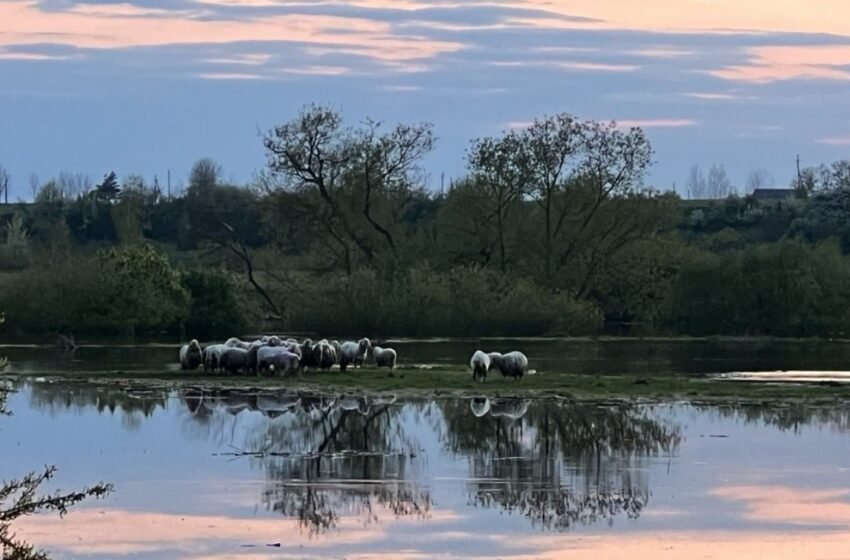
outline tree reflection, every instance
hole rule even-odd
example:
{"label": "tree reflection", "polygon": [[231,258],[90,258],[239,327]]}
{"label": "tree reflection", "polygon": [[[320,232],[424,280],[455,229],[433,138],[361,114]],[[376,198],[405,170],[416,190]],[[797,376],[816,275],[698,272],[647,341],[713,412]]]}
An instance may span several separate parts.
{"label": "tree reflection", "polygon": [[695,408],[704,414],[736,419],[748,423],[761,424],[774,427],[782,431],[800,432],[805,426],[814,425],[819,429],[829,429],[836,432],[850,432],[850,404],[843,402],[824,404],[801,401],[791,402],[771,402],[728,405],[706,404],[693,404]]}
{"label": "tree reflection", "polygon": [[327,396],[318,394],[229,391],[188,391],[180,396],[197,421],[205,423],[214,422],[213,418],[240,414],[245,411],[258,412],[270,420],[252,424],[240,448],[231,455],[246,457],[265,473],[266,481],[261,501],[267,509],[298,520],[299,526],[311,534],[319,534],[337,527],[343,516],[357,516],[367,523],[379,521],[380,515],[428,517],[432,503],[430,492],[418,484],[421,455],[416,439],[407,434],[404,422],[399,420],[403,407],[394,404],[395,398],[371,399],[363,397]]}
{"label": "tree reflection", "polygon": [[159,409],[166,409],[168,389],[138,386],[103,385],[84,382],[64,381],[46,381],[44,382],[27,382],[31,391],[30,403],[33,408],[47,412],[51,415],[68,410],[82,411],[87,408],[93,408],[99,413],[108,412],[112,414],[120,413],[123,426],[129,429],[136,429],[141,423],[143,418],[149,418]]}
{"label": "tree reflection", "polygon": [[604,406],[568,403],[557,400],[540,400],[533,403],[520,399],[472,399],[467,401],[448,401],[441,403],[445,425],[443,444],[452,452],[467,456],[470,464],[469,502],[476,507],[495,507],[527,517],[533,525],[548,529],[565,530],[578,523],[587,524],[621,515],[636,519],[647,504],[650,494],[642,466],[652,456],[675,451],[682,439],[681,427],[661,421],[644,408],[623,404]]}

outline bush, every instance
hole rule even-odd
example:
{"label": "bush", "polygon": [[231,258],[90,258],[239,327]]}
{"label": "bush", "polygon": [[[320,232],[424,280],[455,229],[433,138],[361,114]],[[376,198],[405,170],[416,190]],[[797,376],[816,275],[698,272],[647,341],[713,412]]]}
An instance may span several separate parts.
{"label": "bush", "polygon": [[527,279],[508,278],[496,272],[473,267],[458,267],[445,272],[437,272],[425,267],[418,267],[385,278],[370,270],[357,271],[349,278],[340,276],[328,281],[317,282],[304,278],[299,282],[299,297],[289,305],[288,327],[330,334],[353,335],[364,333],[376,335],[441,336],[529,336],[553,333],[568,334],[593,334],[600,328],[602,319],[600,310],[592,303],[576,301],[567,295],[555,294]]}
{"label": "bush", "polygon": [[181,273],[181,285],[190,293],[191,302],[188,317],[185,324],[187,330],[193,337],[202,336],[229,336],[245,332],[248,327],[248,321],[245,302],[240,301],[237,285],[231,275],[223,271],[192,270]]}
{"label": "bush", "polygon": [[180,285],[179,276],[170,266],[166,258],[148,246],[134,248],[123,248],[100,252],[94,257],[72,257],[66,260],[39,266],[11,276],[0,298],[0,305],[18,328],[25,331],[116,332],[138,331],[151,332],[176,328],[189,314],[189,293]]}
{"label": "bush", "polygon": [[778,243],[755,246],[737,252],[720,255],[703,255],[684,266],[674,291],[674,305],[673,324],[685,333],[702,335],[715,333],[785,336],[846,336],[850,331],[850,265],[836,242],[826,242],[813,247],[796,241],[787,240]]}

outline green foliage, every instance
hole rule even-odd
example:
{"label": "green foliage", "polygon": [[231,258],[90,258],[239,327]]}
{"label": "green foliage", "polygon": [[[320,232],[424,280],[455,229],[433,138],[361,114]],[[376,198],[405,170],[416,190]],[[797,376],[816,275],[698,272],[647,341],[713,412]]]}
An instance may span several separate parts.
{"label": "green foliage", "polygon": [[76,256],[59,262],[39,265],[12,277],[0,295],[0,301],[17,328],[33,331],[85,332],[100,331],[152,331],[174,328],[189,315],[189,294],[181,285],[179,274],[171,268],[164,256],[146,246],[136,248],[112,249],[99,252],[96,257]]}
{"label": "green foliage", "polygon": [[99,275],[101,279],[100,288],[103,318],[107,323],[138,328],[143,330],[167,328],[180,323],[188,316],[189,294],[181,284],[179,273],[172,269],[166,257],[149,246],[128,248],[115,248],[97,253],[100,264]]}
{"label": "green foliage", "polygon": [[188,319],[186,321],[186,330],[196,336],[227,336],[245,332],[249,325],[247,309],[248,305],[240,296],[237,285],[232,275],[224,271],[191,270],[181,274],[181,285],[190,293],[191,303]]}
{"label": "green foliage", "polygon": [[850,333],[850,265],[836,243],[826,242],[813,247],[797,241],[788,240],[777,243],[753,246],[742,250],[718,255],[702,254],[683,265],[674,290],[673,324],[685,333],[701,335],[713,333],[788,336],[821,336],[842,337]]}
{"label": "green foliage", "polygon": [[301,296],[291,305],[292,313],[288,319],[291,325],[325,333],[428,336],[459,335],[496,336],[500,335],[527,336],[555,333],[562,334],[593,334],[601,327],[602,313],[591,303],[577,301],[565,294],[555,294],[527,279],[504,276],[492,270],[475,267],[457,267],[443,273],[424,267],[415,267],[397,275],[384,278],[368,269],[357,270],[351,277],[337,276],[331,281],[317,282],[307,278],[302,279],[296,292]]}

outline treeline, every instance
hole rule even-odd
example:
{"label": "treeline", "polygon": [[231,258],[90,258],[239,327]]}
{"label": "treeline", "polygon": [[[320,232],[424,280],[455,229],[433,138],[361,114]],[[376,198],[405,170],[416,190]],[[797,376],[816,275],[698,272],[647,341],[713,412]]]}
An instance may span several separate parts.
{"label": "treeline", "polygon": [[623,325],[643,333],[805,336],[843,336],[850,328],[850,271],[845,254],[850,248],[850,177],[800,186],[797,198],[770,202],[735,197],[713,202],[682,201],[675,194],[657,192],[643,183],[653,153],[643,131],[558,115],[538,120],[526,128],[472,141],[467,154],[468,175],[441,192],[426,191],[422,161],[437,141],[429,124],[386,126],[374,121],[348,128],[337,111],[311,105],[292,120],[267,132],[262,140],[269,164],[251,185],[227,185],[216,162],[204,159],[194,166],[185,192],[173,197],[136,176],[120,182],[114,173],[90,188],[69,188],[67,179],[39,185],[34,203],[0,206],[0,305],[22,331],[151,332],[187,330],[203,335],[262,328],[344,334],[401,335],[579,335],[600,333],[606,326]]}

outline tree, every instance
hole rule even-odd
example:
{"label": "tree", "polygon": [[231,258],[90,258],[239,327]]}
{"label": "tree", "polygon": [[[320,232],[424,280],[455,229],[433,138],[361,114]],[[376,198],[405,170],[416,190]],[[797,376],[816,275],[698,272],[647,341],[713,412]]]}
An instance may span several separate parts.
{"label": "tree", "polygon": [[762,167],[751,171],[748,175],[745,185],[746,194],[752,194],[756,189],[768,187],[773,185],[775,181],[771,173]]}
{"label": "tree", "polygon": [[204,158],[197,161],[193,166],[190,172],[189,181],[189,186],[197,189],[204,190],[215,186],[219,183],[222,172],[221,166],[211,158]]}
{"label": "tree", "polygon": [[706,198],[707,190],[706,181],[701,169],[698,165],[694,165],[691,169],[686,184],[688,198],[697,200]]}
{"label": "tree", "polygon": [[95,198],[99,201],[110,202],[117,200],[120,195],[121,190],[116,173],[113,171],[103,176],[104,177],[103,181],[95,187],[94,194]]}
{"label": "tree", "polygon": [[349,276],[353,267],[354,252],[360,253],[370,265],[383,254],[395,258],[398,253],[397,231],[402,225],[405,212],[421,187],[419,183],[424,175],[419,165],[422,157],[432,150],[435,141],[431,124],[424,123],[413,125],[399,124],[385,133],[381,122],[368,120],[358,130],[345,127],[340,113],[330,108],[313,105],[304,108],[296,118],[269,131],[264,137],[269,169],[276,181],[267,186],[272,190],[281,189],[298,197],[296,203],[308,213],[310,220],[321,219],[328,246],[334,244],[342,257]]}
{"label": "tree", "polygon": [[30,189],[30,193],[33,201],[35,201],[39,191],[40,183],[38,175],[34,173],[30,173],[28,180],[28,184]]}
{"label": "tree", "polygon": [[558,235],[566,217],[566,209],[563,198],[559,196],[567,184],[575,175],[577,164],[577,158],[581,153],[584,129],[584,125],[571,115],[564,113],[536,121],[523,132],[523,149],[527,151],[527,163],[529,167],[530,193],[539,206],[543,214],[544,228],[544,273],[548,278],[552,268],[552,257],[554,240]]}
{"label": "tree", "polygon": [[710,169],[706,181],[706,186],[707,192],[710,198],[718,199],[725,198],[735,193],[735,190],[730,181],[726,173],[725,166],[714,164]]}
{"label": "tree", "polygon": [[526,191],[529,180],[528,152],[524,149],[523,140],[518,133],[512,131],[500,138],[482,138],[474,140],[468,154],[469,167],[474,181],[486,194],[487,206],[478,210],[479,218],[496,222],[496,231],[499,269],[506,272],[508,261],[508,221]]}
{"label": "tree", "polygon": [[0,165],[0,195],[3,199],[5,204],[8,204],[8,194],[11,177],[6,168]]}

